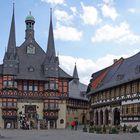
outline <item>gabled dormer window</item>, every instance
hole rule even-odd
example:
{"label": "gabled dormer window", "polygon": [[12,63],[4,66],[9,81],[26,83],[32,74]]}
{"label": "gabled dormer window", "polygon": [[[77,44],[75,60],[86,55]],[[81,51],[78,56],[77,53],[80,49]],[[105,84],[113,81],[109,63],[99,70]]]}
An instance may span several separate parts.
{"label": "gabled dormer window", "polygon": [[135,73],[137,74],[140,73],[140,65],[137,65],[135,69]]}
{"label": "gabled dormer window", "polygon": [[122,80],[124,78],[124,74],[118,74],[117,77],[116,81],[117,80]]}
{"label": "gabled dormer window", "polygon": [[35,71],[34,70],[34,69],[31,65],[29,68],[28,66],[28,71],[31,72]]}

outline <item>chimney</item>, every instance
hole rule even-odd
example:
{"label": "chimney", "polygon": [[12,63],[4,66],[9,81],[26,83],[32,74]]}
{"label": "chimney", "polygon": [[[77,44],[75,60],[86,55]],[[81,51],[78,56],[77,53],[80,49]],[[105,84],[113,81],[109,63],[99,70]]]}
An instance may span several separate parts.
{"label": "chimney", "polygon": [[113,61],[114,65],[118,60],[116,59],[114,59]]}

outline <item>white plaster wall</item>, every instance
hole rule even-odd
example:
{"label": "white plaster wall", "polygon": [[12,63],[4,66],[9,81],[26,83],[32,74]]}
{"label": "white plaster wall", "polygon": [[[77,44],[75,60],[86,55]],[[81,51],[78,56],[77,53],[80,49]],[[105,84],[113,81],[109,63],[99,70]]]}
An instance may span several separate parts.
{"label": "white plaster wall", "polygon": [[32,102],[26,101],[27,102],[22,101],[24,102],[18,102],[18,115],[20,111],[21,113],[21,110],[24,115],[25,111],[24,113],[25,109],[25,105],[35,105],[38,107],[36,109],[39,116],[39,119],[42,119],[43,117],[43,102],[34,102],[36,101]]}
{"label": "white plaster wall", "polygon": [[[66,126],[66,101],[62,101],[64,102],[60,102],[59,105],[60,110],[59,111],[57,123],[57,128],[65,128]],[[60,120],[63,119],[64,121],[64,123],[62,124],[60,124]]]}

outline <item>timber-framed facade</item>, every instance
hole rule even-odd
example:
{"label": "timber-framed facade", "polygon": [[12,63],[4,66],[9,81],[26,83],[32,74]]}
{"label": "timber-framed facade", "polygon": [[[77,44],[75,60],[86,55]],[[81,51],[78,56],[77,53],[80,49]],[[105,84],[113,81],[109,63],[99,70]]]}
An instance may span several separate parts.
{"label": "timber-framed facade", "polygon": [[92,74],[92,78],[88,88],[88,96],[90,100],[90,121],[96,125],[122,125],[126,124],[127,125],[133,125],[131,126],[138,125],[139,128],[140,126],[140,67],[139,63],[140,57],[140,53],[137,54],[127,59],[125,59],[121,58],[115,62],[114,63],[114,64],[102,70]]}
{"label": "timber-framed facade", "polygon": [[3,60],[3,64],[0,65],[0,128],[21,128],[25,122],[30,122],[30,127],[35,128],[41,127],[41,129],[54,128],[65,128],[67,123],[67,118],[66,120],[67,112],[67,103],[69,99],[69,84],[72,79],[73,81],[73,76],[71,76],[61,69],[59,65],[59,58],[55,52],[55,47],[53,31],[52,16],[51,12],[50,20],[48,40],[46,52],[39,46],[35,39],[34,32],[35,18],[30,14],[26,17],[25,22],[26,26],[25,33],[25,40],[20,46],[16,46],[15,21],[14,6],[11,25],[8,43],[7,49],[4,56]]}

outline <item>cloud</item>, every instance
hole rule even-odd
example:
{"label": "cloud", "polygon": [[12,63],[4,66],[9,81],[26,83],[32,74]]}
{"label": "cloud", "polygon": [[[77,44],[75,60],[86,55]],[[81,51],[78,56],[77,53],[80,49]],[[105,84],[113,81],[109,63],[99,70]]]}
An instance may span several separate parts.
{"label": "cloud", "polygon": [[73,71],[75,63],[76,62],[78,73],[81,83],[82,82],[86,84],[88,84],[91,78],[92,73],[93,73],[100,70],[113,64],[113,60],[116,59],[118,59],[122,57],[126,58],[131,56],[132,55],[133,55],[139,51],[135,50],[130,53],[130,52],[126,54],[118,55],[108,54],[105,56],[100,58],[95,61],[91,59],[77,58],[71,56],[67,56],[61,55],[59,57],[60,63],[60,67],[64,70],[69,74],[72,75],[73,73]]}
{"label": "cloud", "polygon": [[115,20],[118,16],[119,15],[114,7],[113,7],[108,4],[104,4],[101,8],[103,16],[106,17],[108,17],[111,18],[114,22]]}
{"label": "cloud", "polygon": [[59,4],[64,4],[64,1],[66,0],[42,0],[40,1],[52,4],[56,4],[54,5]]}
{"label": "cloud", "polygon": [[83,11],[81,15],[80,16],[84,23],[84,24],[91,25],[95,25],[101,22],[101,20],[98,16],[98,12],[96,8],[92,6],[86,6],[82,3],[81,2],[82,9]]}
{"label": "cloud", "polygon": [[71,12],[72,10],[73,15],[76,15],[77,14],[77,10],[76,7],[70,7]]}
{"label": "cloud", "polygon": [[128,23],[124,22],[121,22],[123,23],[119,23],[121,24],[117,26],[112,26],[108,24],[107,24],[96,30],[95,34],[92,38],[92,42],[100,42],[107,41],[105,42],[110,41],[114,41],[118,43],[125,42],[130,44],[131,45],[132,45],[140,41],[140,36],[136,35],[131,31]]}
{"label": "cloud", "polygon": [[55,10],[55,12],[54,13],[56,18],[58,22],[63,22],[67,24],[69,24],[73,19],[73,15],[69,15],[66,11],[59,10]]}
{"label": "cloud", "polygon": [[140,13],[140,10],[139,9],[129,8],[128,11],[129,12],[133,14],[138,13]]}
{"label": "cloud", "polygon": [[64,26],[57,24],[56,26],[56,30],[55,28],[54,33],[55,39],[59,39],[65,41],[80,41],[82,37],[83,34],[82,31],[80,31],[73,27],[69,26]]}
{"label": "cloud", "polygon": [[136,10],[132,8],[131,8],[127,10],[130,12],[133,13],[137,12],[136,11]]}
{"label": "cloud", "polygon": [[104,0],[102,1],[106,4],[113,4],[114,0]]}

